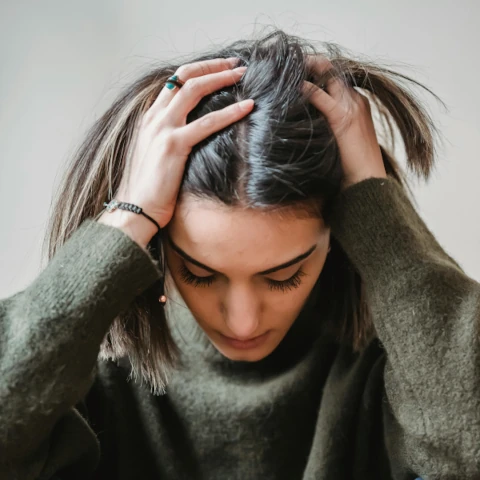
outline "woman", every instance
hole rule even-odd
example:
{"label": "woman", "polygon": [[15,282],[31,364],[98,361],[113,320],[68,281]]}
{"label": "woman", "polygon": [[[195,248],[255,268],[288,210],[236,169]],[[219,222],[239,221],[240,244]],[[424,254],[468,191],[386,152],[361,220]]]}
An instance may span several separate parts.
{"label": "woman", "polygon": [[480,478],[479,287],[439,245],[413,207],[393,157],[377,141],[369,100],[374,102],[392,135],[392,117],[403,139],[410,169],[427,178],[433,163],[433,124],[418,101],[400,84],[401,74],[345,56],[339,47],[327,43],[324,53],[299,39],[277,30],[261,39],[238,42],[180,65],[165,65],[151,71],[126,90],[95,125],[69,168],[53,212],[48,241],[50,264],[27,289],[1,302],[1,478],[41,479],[132,478],[191,479],[423,479]]}

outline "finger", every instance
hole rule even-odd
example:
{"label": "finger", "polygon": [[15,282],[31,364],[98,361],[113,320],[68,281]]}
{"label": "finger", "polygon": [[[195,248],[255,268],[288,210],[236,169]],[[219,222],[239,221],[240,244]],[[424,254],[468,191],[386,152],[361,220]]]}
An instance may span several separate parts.
{"label": "finger", "polygon": [[182,140],[184,139],[191,148],[201,141],[205,139],[214,133],[239,120],[251,112],[255,102],[251,99],[243,101],[236,103],[217,111],[208,114],[178,129],[177,134],[181,136]]}
{"label": "finger", "polygon": [[331,96],[337,100],[339,100],[344,93],[345,87],[345,83],[339,78],[338,73],[336,76],[333,65],[329,59],[323,54],[311,54],[306,56],[306,62],[308,66],[320,76],[324,76],[329,74],[329,76],[325,83],[325,89]]}
{"label": "finger", "polygon": [[329,93],[331,97],[335,99],[337,102],[343,99],[345,95],[349,93],[349,89],[344,80],[339,77],[331,77],[327,83],[327,88]]}
{"label": "finger", "polygon": [[310,54],[306,56],[306,62],[308,66],[319,74],[323,74],[333,68],[333,66],[329,59],[325,56],[321,54]]}
{"label": "finger", "polygon": [[187,115],[200,101],[204,97],[223,87],[229,86],[239,81],[245,72],[246,67],[239,67],[233,70],[228,70],[221,72],[209,74],[200,77],[189,79],[172,100],[167,108],[167,116],[170,125],[182,126],[185,125]]}
{"label": "finger", "polygon": [[[180,66],[175,73],[179,80],[184,83],[189,79],[198,77],[202,75],[214,73],[232,69],[238,64],[239,59],[235,57],[224,59],[223,58],[197,62]],[[178,86],[171,90],[164,85],[157,98],[151,106],[150,109],[152,114],[155,114],[167,106],[178,91]]]}
{"label": "finger", "polygon": [[303,93],[306,95],[310,102],[328,118],[329,118],[335,108],[337,103],[335,99],[326,92],[314,84],[305,80],[302,89]]}

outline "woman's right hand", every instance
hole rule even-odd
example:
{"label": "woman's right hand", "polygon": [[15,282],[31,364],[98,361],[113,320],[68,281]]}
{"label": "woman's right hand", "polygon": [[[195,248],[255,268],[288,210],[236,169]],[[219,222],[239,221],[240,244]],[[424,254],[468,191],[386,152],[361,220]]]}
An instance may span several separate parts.
{"label": "woman's right hand", "polygon": [[[175,74],[184,84],[180,89],[176,88],[172,90],[164,87],[154,102],[142,118],[134,145],[131,167],[124,172],[115,199],[139,206],[163,228],[173,216],[186,161],[194,145],[250,113],[254,103],[252,99],[237,103],[208,114],[186,125],[187,116],[203,97],[221,88],[239,81],[247,67],[232,68],[239,62],[237,58],[232,59],[218,59],[182,65]],[[99,219],[101,223],[122,227],[138,242],[146,246],[157,230],[154,224],[144,216],[121,210],[117,210],[111,213],[105,211]],[[114,218],[117,213],[123,214]]]}

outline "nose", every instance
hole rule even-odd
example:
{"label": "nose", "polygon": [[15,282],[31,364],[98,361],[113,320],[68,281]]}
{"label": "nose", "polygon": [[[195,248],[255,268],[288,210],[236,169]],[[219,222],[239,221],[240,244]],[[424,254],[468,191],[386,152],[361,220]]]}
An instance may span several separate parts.
{"label": "nose", "polygon": [[227,336],[234,337],[240,340],[246,340],[261,334],[258,329],[260,316],[260,303],[252,290],[246,287],[231,288],[222,306],[225,323],[227,327],[226,332],[222,332]]}

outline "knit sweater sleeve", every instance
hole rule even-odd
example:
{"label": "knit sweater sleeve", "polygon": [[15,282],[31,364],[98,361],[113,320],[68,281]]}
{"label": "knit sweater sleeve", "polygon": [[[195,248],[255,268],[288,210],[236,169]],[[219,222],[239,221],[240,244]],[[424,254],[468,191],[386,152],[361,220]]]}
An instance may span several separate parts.
{"label": "knit sweater sleeve", "polygon": [[[133,299],[157,279],[160,274],[156,264],[147,251],[118,229],[87,219],[59,250],[39,276],[23,291],[0,301],[0,478],[29,480],[50,477],[57,469],[77,462],[79,476],[83,467],[87,471],[95,465],[99,454],[93,433],[74,406],[84,397],[92,384],[96,373],[96,361],[101,342],[114,318],[131,303]],[[91,448],[80,451],[89,441]]]}
{"label": "knit sweater sleeve", "polygon": [[416,211],[403,189],[395,179],[370,178],[348,188],[337,198],[331,216],[332,234],[338,241],[360,274],[365,285],[376,331],[385,351],[386,359],[383,375],[386,400],[383,404],[385,441],[392,461],[402,461],[408,471],[414,472],[424,479],[480,478],[480,284],[465,274],[455,261],[443,250]]}

